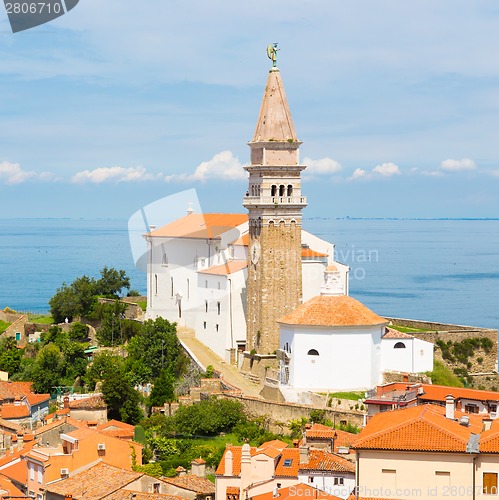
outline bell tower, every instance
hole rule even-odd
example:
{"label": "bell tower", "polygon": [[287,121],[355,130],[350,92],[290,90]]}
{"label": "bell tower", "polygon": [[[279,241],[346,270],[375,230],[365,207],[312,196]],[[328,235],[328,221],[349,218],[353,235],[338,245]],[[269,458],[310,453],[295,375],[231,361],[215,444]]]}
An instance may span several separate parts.
{"label": "bell tower", "polygon": [[299,164],[299,148],[302,143],[297,138],[279,69],[275,65],[275,53],[273,55],[274,66],[270,69],[253,140],[249,144],[251,152],[251,164],[243,168],[249,173],[249,185],[243,204],[249,214],[249,238],[247,300],[247,328],[246,351],[254,350],[260,354],[273,354],[279,347],[279,329],[277,320],[295,309],[301,303],[302,295],[301,233],[302,211],[308,202],[301,192],[301,173],[306,167]]}

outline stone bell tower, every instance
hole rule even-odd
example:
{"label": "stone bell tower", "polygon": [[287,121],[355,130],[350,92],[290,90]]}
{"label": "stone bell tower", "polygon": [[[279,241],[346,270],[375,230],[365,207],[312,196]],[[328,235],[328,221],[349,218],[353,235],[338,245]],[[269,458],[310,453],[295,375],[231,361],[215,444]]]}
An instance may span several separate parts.
{"label": "stone bell tower", "polygon": [[269,73],[253,140],[249,144],[251,152],[251,165],[244,167],[249,174],[249,187],[243,203],[249,214],[249,242],[247,294],[247,330],[246,351],[254,350],[260,354],[273,354],[279,347],[279,328],[276,320],[292,311],[301,303],[302,295],[301,233],[302,211],[308,202],[301,192],[301,172],[306,167],[299,164],[299,147],[302,143],[297,139],[280,73],[275,64]]}

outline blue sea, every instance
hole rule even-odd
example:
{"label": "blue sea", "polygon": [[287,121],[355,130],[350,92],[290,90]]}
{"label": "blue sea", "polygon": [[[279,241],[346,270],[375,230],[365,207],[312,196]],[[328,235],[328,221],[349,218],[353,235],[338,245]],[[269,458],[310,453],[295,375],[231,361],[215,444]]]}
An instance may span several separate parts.
{"label": "blue sea", "polygon": [[[350,294],[381,315],[498,328],[499,324],[499,220],[406,220],[304,219],[304,228],[321,238],[336,243],[336,259],[351,267]],[[146,286],[145,273],[136,268],[129,240],[127,220],[41,219],[0,219],[0,309],[6,306],[21,311],[44,312],[49,310],[48,301],[62,283],[69,283],[79,276],[85,275],[98,277],[100,268],[107,266],[125,270],[130,277],[133,288],[145,294]]]}

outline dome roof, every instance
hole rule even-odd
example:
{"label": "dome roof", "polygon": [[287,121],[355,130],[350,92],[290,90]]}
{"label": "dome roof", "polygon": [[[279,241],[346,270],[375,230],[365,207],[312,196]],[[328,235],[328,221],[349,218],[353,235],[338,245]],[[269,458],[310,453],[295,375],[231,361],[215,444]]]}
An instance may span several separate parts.
{"label": "dome roof", "polygon": [[293,325],[322,326],[367,326],[387,324],[389,322],[375,313],[354,298],[345,295],[331,296],[326,296],[323,295],[314,297],[300,306],[291,313],[279,319],[279,323]]}

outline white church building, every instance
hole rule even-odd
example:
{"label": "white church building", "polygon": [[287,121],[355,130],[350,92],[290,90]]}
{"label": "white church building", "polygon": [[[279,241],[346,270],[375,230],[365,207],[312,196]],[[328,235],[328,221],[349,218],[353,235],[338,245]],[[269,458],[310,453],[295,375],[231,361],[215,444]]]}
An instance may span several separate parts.
{"label": "white church building", "polygon": [[[248,257],[248,214],[200,214],[189,211],[187,215],[162,227],[152,229],[145,237],[148,243],[147,304],[146,317],[150,319],[161,317],[194,330],[196,337],[226,362],[237,363],[237,353],[245,351],[246,337],[246,288]],[[303,299],[307,300],[320,293],[324,272],[328,265],[335,265],[338,270],[338,287],[344,294],[348,294],[348,266],[334,261],[334,245],[302,230],[302,275]]]}
{"label": "white church building", "polygon": [[366,390],[383,383],[383,372],[390,371],[417,373],[433,370],[433,344],[390,328],[386,319],[379,316],[357,300],[344,294],[339,284],[341,274],[336,266],[332,265],[327,268],[324,275],[324,283],[320,294],[307,301],[290,314],[280,319],[280,336],[281,346],[278,356],[280,360],[280,383],[293,389],[305,391],[352,390]]}

